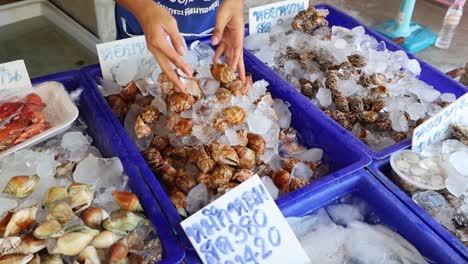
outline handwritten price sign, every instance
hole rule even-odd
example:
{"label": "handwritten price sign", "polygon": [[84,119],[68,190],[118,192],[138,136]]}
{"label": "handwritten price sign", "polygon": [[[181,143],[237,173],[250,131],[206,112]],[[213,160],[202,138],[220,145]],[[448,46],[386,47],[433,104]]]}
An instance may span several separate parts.
{"label": "handwritten price sign", "polygon": [[270,32],[271,28],[276,25],[283,23],[284,20],[294,17],[298,12],[304,10],[308,8],[309,0],[288,0],[290,1],[285,1],[261,6],[249,9],[249,30],[250,34],[261,33],[265,33]]}
{"label": "handwritten price sign", "polygon": [[23,60],[18,60],[11,62],[0,64],[0,89],[2,98],[4,94],[16,93],[17,88],[20,90],[32,88],[32,85],[25,64]]}
{"label": "handwritten price sign", "polygon": [[203,263],[237,264],[244,263],[290,263],[301,264],[310,262],[293,232],[258,176],[256,175],[218,199],[184,221],[181,225],[192,243]]}

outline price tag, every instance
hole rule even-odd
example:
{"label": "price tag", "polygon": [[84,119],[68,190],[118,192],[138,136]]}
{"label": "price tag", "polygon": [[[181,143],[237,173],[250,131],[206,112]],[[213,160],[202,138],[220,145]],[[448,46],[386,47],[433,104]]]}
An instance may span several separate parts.
{"label": "price tag", "polygon": [[29,89],[33,87],[31,83],[30,78],[25,65],[24,60],[18,60],[11,62],[0,64],[0,90],[2,91],[2,95],[5,94],[6,90],[15,90],[10,92],[14,93],[18,90]]}
{"label": "price tag", "polygon": [[119,68],[122,64],[131,67],[137,67],[133,70],[139,73],[142,67],[150,67],[156,63],[154,58],[147,48],[146,40],[144,36],[138,36],[130,38],[104,43],[96,45],[97,50],[102,73],[104,79],[112,80],[116,79],[114,75],[115,69]]}
{"label": "price tag", "polygon": [[307,9],[309,4],[309,0],[289,0],[256,7],[249,10],[249,34],[262,33],[266,33],[270,31],[273,26],[280,24],[285,20],[293,17],[300,11]]}
{"label": "price tag", "polygon": [[468,125],[468,93],[459,98],[448,106],[444,108],[438,113],[430,118],[413,130],[412,143],[412,150],[418,152],[422,151],[423,149],[432,144],[448,138],[451,133],[450,125],[453,123],[458,123]]}
{"label": "price tag", "polygon": [[203,263],[218,263],[223,264],[246,263],[266,263],[277,264],[292,263],[297,264],[310,263],[308,257],[302,248],[295,235],[259,177],[255,175],[185,220],[181,224],[185,232],[192,243]]}

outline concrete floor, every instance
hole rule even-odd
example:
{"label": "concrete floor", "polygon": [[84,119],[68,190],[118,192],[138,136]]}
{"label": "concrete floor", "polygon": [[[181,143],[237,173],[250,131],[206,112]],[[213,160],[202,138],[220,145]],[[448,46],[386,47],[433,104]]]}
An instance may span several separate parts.
{"label": "concrete floor", "polygon": [[[372,0],[361,1],[351,0],[324,0],[322,1],[310,1],[310,5],[321,3],[327,3],[335,6],[361,21],[371,27],[390,19],[394,18],[398,12],[400,1]],[[417,54],[417,56],[445,72],[458,67],[464,67],[468,60],[468,14],[465,14],[458,28],[453,42],[451,46],[448,50],[443,50],[433,47]],[[413,20],[414,21],[430,28],[435,32],[439,31],[444,17],[447,10],[447,7],[429,0],[419,0],[416,4]],[[248,20],[248,8],[278,1],[258,0],[246,1],[245,16]]]}

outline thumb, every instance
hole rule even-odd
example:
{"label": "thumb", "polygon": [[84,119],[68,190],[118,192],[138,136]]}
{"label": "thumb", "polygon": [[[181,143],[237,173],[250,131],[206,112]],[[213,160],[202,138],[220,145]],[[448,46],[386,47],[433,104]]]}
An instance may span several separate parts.
{"label": "thumb", "polygon": [[226,26],[229,20],[229,17],[228,17],[221,12],[219,12],[216,19],[216,23],[211,41],[212,45],[217,45],[219,44],[221,40]]}

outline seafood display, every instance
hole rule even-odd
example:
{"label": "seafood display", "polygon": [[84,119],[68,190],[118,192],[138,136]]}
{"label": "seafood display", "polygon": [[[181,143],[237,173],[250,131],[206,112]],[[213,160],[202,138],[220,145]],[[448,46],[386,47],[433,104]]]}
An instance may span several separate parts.
{"label": "seafood display", "polygon": [[34,93],[30,93],[23,100],[11,99],[8,101],[0,102],[0,151],[3,151],[23,142],[32,137],[50,128],[51,126],[47,121],[42,111],[47,106],[42,100],[40,96]]}
{"label": "seafood display", "polygon": [[370,263],[428,263],[427,261],[413,245],[397,233],[376,221],[369,223],[364,222],[367,215],[371,214],[366,203],[357,197],[347,196],[341,199],[341,203],[333,204],[318,210],[312,214],[299,217],[291,217],[287,218],[289,223],[305,251],[309,256],[311,263]]}
{"label": "seafood display", "polygon": [[86,135],[86,125],[80,118],[69,131],[31,148],[20,150],[0,160],[0,230],[0,263],[152,263],[162,258],[162,247],[151,222],[147,219],[137,196],[128,190],[127,177],[123,173],[122,164],[118,158],[103,159],[99,150],[91,145],[92,139]]}
{"label": "seafood display", "polygon": [[[411,195],[413,200],[432,216],[438,222],[458,238],[463,244],[468,245],[468,169],[467,165],[468,155],[468,145],[456,139],[449,139],[444,141],[436,143],[427,147],[419,153],[408,150],[401,151],[392,155],[391,160],[391,164],[393,171],[392,180]],[[466,127],[459,125],[452,125],[454,136],[462,140],[468,135],[464,129]]]}
{"label": "seafood display", "polygon": [[113,111],[123,122],[128,133],[133,139],[149,166],[159,178],[166,188],[170,198],[180,214],[185,216],[194,212],[255,174],[259,175],[270,189],[273,197],[296,190],[308,184],[310,180],[318,179],[328,173],[328,166],[320,161],[324,151],[314,148],[308,149],[300,144],[297,133],[291,126],[291,114],[287,103],[273,98],[267,91],[268,83],[262,80],[254,83],[248,74],[245,81],[240,80],[227,64],[210,64],[215,51],[208,46],[199,42],[195,42],[184,59],[196,70],[192,78],[179,71],[175,70],[187,90],[181,91],[158,69],[152,70],[151,76],[124,76],[133,80],[117,89],[118,84],[110,80],[98,80],[101,89]]}
{"label": "seafood display", "polygon": [[451,93],[442,94],[431,86],[418,79],[422,69],[416,59],[409,59],[404,51],[388,51],[384,42],[380,42],[365,33],[365,29],[361,26],[351,29],[336,26],[330,27],[326,18],[329,12],[325,9],[316,9],[312,6],[298,14],[292,21],[277,25],[267,34],[252,34],[245,39],[245,46],[261,60],[286,79],[305,96],[309,98],[329,116],[376,151],[384,149],[411,136],[413,129],[457,98]]}

